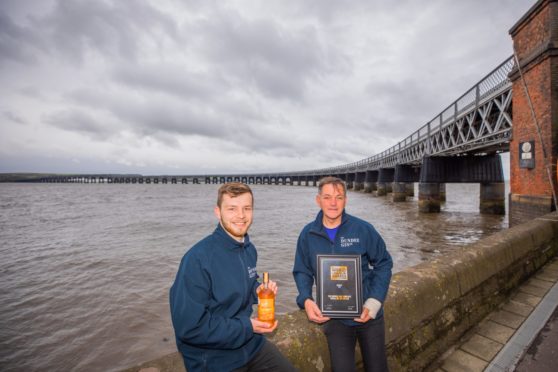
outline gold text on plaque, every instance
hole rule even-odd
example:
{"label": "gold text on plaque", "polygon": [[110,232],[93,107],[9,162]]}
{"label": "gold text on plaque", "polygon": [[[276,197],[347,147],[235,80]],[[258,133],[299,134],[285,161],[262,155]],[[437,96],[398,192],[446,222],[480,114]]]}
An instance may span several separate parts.
{"label": "gold text on plaque", "polygon": [[328,298],[331,300],[342,301],[346,301],[350,300],[352,296],[348,295],[328,295]]}
{"label": "gold text on plaque", "polygon": [[337,281],[342,280],[348,280],[348,267],[346,266],[330,266],[330,277],[332,281],[337,280]]}

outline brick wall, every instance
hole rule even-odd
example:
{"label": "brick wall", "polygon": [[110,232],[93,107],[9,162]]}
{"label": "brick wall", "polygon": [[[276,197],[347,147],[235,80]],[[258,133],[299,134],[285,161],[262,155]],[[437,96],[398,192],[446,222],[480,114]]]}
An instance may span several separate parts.
{"label": "brick wall", "polygon": [[[522,222],[553,210],[552,193],[553,191],[548,172],[555,183],[555,191],[558,178],[556,172],[558,148],[558,1],[540,0],[530,10],[510,31],[519,60],[524,78],[538,123],[543,142],[541,142],[525,90],[525,86],[518,69],[511,73],[513,97],[512,107],[513,125],[513,134],[510,146],[510,225]],[[519,143],[527,141],[535,141],[535,169],[519,168]],[[546,160],[542,147],[546,150]]]}

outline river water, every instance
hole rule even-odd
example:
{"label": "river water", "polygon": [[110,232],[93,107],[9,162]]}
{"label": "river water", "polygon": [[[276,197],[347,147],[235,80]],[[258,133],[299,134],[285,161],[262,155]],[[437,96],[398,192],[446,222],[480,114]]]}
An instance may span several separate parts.
{"label": "river water", "polygon": [[[182,256],[194,243],[213,231],[217,223],[213,213],[218,185],[21,184],[0,184],[0,371],[115,371],[176,351],[168,304],[168,291]],[[478,210],[479,188],[478,184],[447,184],[447,199],[440,214],[419,214],[416,196],[403,203],[393,203],[389,197],[377,197],[359,192],[349,192],[347,211],[372,223],[383,237],[393,258],[395,272],[479,239],[507,227],[507,216],[481,215]],[[279,283],[277,310],[282,313],[295,309],[296,290],[291,273],[296,241],[301,228],[316,217],[317,209],[314,200],[316,187],[254,185],[255,205],[254,223],[249,233],[259,252],[258,271],[269,271],[271,278]]]}

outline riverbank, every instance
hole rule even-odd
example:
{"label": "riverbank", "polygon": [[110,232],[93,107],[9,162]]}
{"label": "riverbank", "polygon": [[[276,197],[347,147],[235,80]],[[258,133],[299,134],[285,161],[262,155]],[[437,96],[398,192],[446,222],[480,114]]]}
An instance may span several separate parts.
{"label": "riverbank", "polygon": [[[428,262],[404,270],[394,275],[386,306],[386,338],[390,370],[395,371],[429,369],[448,349],[448,345],[456,345],[472,329],[509,299],[529,279],[558,253],[558,213],[552,213],[524,224],[496,233],[487,238]],[[281,328],[270,338],[302,371],[323,371],[329,369],[326,342],[318,326],[308,323],[302,310],[280,316]],[[173,353],[162,358],[128,369],[127,372],[139,371],[146,368],[155,368],[159,371],[184,371],[179,354]]]}

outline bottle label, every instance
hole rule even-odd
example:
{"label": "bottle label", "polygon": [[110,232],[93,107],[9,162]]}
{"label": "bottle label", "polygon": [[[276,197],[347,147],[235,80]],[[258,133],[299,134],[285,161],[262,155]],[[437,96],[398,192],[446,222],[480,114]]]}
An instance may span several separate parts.
{"label": "bottle label", "polygon": [[260,299],[259,302],[260,300],[258,307],[258,319],[262,321],[270,321],[274,320],[274,299]]}

